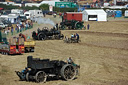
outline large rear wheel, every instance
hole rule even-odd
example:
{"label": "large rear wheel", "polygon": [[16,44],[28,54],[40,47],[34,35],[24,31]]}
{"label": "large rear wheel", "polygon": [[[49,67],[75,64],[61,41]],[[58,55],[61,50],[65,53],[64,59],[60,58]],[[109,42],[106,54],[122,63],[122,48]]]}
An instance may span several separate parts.
{"label": "large rear wheel", "polygon": [[68,80],[73,80],[76,76],[76,69],[74,68],[75,67],[70,64],[67,64],[65,65],[61,68],[61,75],[63,79]]}
{"label": "large rear wheel", "polygon": [[36,82],[46,82],[47,77],[45,72],[43,71],[39,71],[38,73],[37,71],[35,78]]}
{"label": "large rear wheel", "polygon": [[42,33],[39,33],[38,36],[38,40],[45,40],[46,39],[46,35]]}

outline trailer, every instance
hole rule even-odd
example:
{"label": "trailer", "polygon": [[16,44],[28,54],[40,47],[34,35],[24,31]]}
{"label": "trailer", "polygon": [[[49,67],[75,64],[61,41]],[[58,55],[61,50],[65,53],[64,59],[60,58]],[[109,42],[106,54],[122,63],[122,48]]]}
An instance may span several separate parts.
{"label": "trailer", "polygon": [[18,76],[19,76],[20,80],[32,81],[41,82],[46,82],[47,78],[51,77],[54,78],[54,77],[60,79],[62,78],[67,81],[68,80],[72,80],[76,78],[76,77],[79,73],[80,66],[76,64],[69,64],[63,61],[57,60],[42,59],[38,58],[33,58],[32,56],[28,56],[27,59],[27,67],[23,70],[21,72],[19,71],[15,71]]}

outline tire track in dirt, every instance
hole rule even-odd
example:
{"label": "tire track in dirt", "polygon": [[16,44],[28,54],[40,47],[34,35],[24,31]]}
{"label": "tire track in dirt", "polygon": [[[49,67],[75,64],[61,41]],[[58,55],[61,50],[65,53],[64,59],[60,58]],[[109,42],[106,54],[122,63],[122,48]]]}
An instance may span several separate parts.
{"label": "tire track in dirt", "polygon": [[128,50],[127,46],[126,48],[116,47],[107,46],[101,45],[96,44],[98,45],[94,44],[86,43],[79,43],[79,45],[85,45],[89,46],[94,47],[106,48],[115,49],[124,50]]}
{"label": "tire track in dirt", "polygon": [[108,36],[111,37],[109,36],[114,37],[119,37],[128,38],[128,34],[124,33],[119,33],[105,32],[99,32],[89,31],[75,30],[69,30],[71,31],[67,31],[71,33],[77,33],[75,32],[79,33],[83,34],[83,33],[87,35],[91,35],[102,36]]}

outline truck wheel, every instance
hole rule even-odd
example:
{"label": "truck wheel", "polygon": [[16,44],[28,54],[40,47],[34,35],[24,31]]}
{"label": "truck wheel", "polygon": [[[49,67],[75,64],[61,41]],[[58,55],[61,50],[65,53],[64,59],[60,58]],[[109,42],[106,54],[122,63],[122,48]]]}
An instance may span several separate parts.
{"label": "truck wheel", "polygon": [[3,52],[3,55],[5,55],[5,52]]}
{"label": "truck wheel", "polygon": [[46,82],[47,77],[45,72],[43,71],[38,71],[36,74],[35,78],[36,82],[39,82],[37,83],[42,82]]}
{"label": "truck wheel", "polygon": [[34,52],[34,48],[30,48],[30,52]]}
{"label": "truck wheel", "polygon": [[31,48],[31,52],[34,52],[34,48]]}
{"label": "truck wheel", "polygon": [[27,47],[25,47],[25,53],[29,52],[28,51]]}
{"label": "truck wheel", "polygon": [[8,55],[7,51],[5,54],[6,55]]}
{"label": "truck wheel", "polygon": [[67,64],[65,65],[61,68],[61,75],[63,79],[68,80],[73,80],[76,76],[76,69],[74,68],[75,67],[70,64]]}

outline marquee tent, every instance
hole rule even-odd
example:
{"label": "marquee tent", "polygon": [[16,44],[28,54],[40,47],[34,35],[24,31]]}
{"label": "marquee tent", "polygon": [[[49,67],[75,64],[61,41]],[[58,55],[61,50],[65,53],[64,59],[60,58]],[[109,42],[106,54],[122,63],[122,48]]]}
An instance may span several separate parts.
{"label": "marquee tent", "polygon": [[83,16],[82,20],[85,21],[107,21],[107,13],[102,9],[91,9],[93,10],[89,9],[87,9],[83,11]]}

